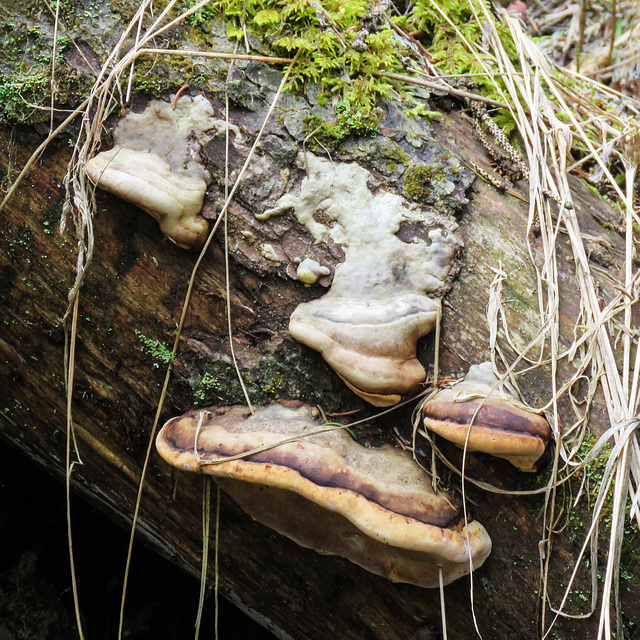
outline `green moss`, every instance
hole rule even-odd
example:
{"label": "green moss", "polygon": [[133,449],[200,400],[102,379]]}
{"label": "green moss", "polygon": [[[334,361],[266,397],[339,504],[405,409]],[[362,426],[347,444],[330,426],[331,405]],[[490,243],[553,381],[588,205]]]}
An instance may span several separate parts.
{"label": "green moss", "polygon": [[51,9],[55,12],[59,4],[59,16],[65,20],[70,18],[73,14],[75,10],[77,4],[76,0],[51,0]]}
{"label": "green moss", "polygon": [[[217,33],[226,33],[228,38],[244,43],[248,35],[251,43],[260,42],[260,52],[290,57],[301,54],[290,76],[288,90],[301,91],[311,82],[321,88],[318,102],[337,105],[335,122],[328,123],[316,137],[318,141],[336,144],[348,136],[374,136],[379,120],[378,99],[393,95],[411,116],[431,117],[435,114],[403,83],[378,76],[376,72],[407,72],[406,47],[396,36],[386,17],[371,14],[375,4],[367,0],[325,0],[321,3],[312,3],[307,0],[213,0],[193,13],[174,32],[176,42],[156,41],[157,46],[210,48]],[[42,106],[48,102],[50,63],[46,58],[50,50],[51,24],[39,29],[23,24],[15,26],[8,22],[2,28],[15,29],[8,40],[0,35],[4,54],[11,61],[0,65],[0,115],[4,109],[10,118],[28,122],[47,119],[47,112],[27,107],[26,102]],[[428,0],[417,0],[405,16],[391,18],[411,30],[421,30],[428,34],[430,58],[446,73],[474,73],[482,70],[463,42],[463,38],[479,44],[483,36],[467,0],[444,0],[437,4],[461,32],[456,32]],[[192,88],[219,89],[218,65],[213,62],[176,57],[140,58],[135,65],[134,88],[156,98],[187,84]],[[59,6],[68,23],[75,21],[76,35],[83,35],[83,24],[91,22],[94,31],[101,18],[92,5],[77,7],[75,0],[53,0],[53,7]],[[114,0],[109,6],[110,16],[127,23],[139,5],[133,0]],[[81,95],[74,77],[67,79],[62,69],[57,78],[62,101],[73,95]],[[480,92],[498,98],[493,80],[478,79]],[[172,10],[173,17],[196,6],[197,0],[181,0]],[[19,56],[30,49],[27,40],[33,43],[33,59],[22,66]],[[510,53],[514,47],[501,26],[498,32]],[[159,13],[166,5],[166,0],[160,0],[154,7]],[[478,15],[482,15],[480,0],[472,0]],[[64,35],[58,43],[61,48],[69,45]]]}
{"label": "green moss", "polygon": [[172,349],[166,344],[148,337],[138,330],[135,330],[135,334],[141,343],[141,348],[142,352],[152,357],[154,361],[153,366],[158,368],[171,362]]}
{"label": "green moss", "polygon": [[394,163],[399,166],[408,166],[410,162],[410,157],[402,148],[399,144],[394,142],[389,138],[383,138],[378,146],[380,156],[390,163]]}
{"label": "green moss", "polygon": [[[51,25],[45,23],[41,26],[31,25],[22,18],[14,22],[7,20],[0,25],[0,44],[3,54],[0,64],[0,122],[19,122],[27,124],[35,124],[49,119],[49,113],[46,109],[50,104],[51,76],[53,45],[53,33]],[[86,83],[76,71],[66,64],[64,53],[71,43],[67,35],[58,35],[56,46],[56,102],[60,104],[69,103]]]}
{"label": "green moss", "polygon": [[263,387],[263,392],[267,394],[273,394],[281,388],[283,384],[282,375],[282,371],[275,371],[275,372],[271,380],[268,381]]}
{"label": "green moss", "polygon": [[623,203],[617,204],[609,197],[605,194],[601,193],[599,189],[595,186],[583,179],[582,182],[589,190],[592,194],[596,196],[600,199],[603,200],[615,208],[623,205]]}
{"label": "green moss", "polygon": [[194,394],[194,399],[198,402],[203,402],[208,397],[214,394],[219,397],[221,396],[224,388],[220,381],[223,379],[222,375],[220,371],[210,370],[205,373],[202,377],[198,388]]}
{"label": "green moss", "polygon": [[[229,404],[245,403],[244,395],[234,367],[226,358],[217,357],[207,363],[206,368],[194,391],[194,398],[197,403],[214,404],[218,403]],[[264,404],[274,397],[280,397],[285,392],[288,386],[286,372],[280,364],[271,360],[263,360],[258,366],[250,371],[242,371],[243,381],[252,399],[260,404]]]}
{"label": "green moss", "polygon": [[[188,16],[187,21],[190,25],[201,26],[209,22],[216,18],[217,10],[211,3],[200,8]],[[180,7],[181,11],[186,11],[196,6],[199,0],[182,0]]]}
{"label": "green moss", "polygon": [[359,108],[346,102],[341,101],[335,106],[336,120],[332,122],[326,122],[317,116],[313,115],[305,117],[304,122],[308,134],[313,134],[313,138],[320,143],[331,146],[336,146],[348,137],[352,135],[366,137],[375,137],[377,133],[377,127],[379,120],[378,110],[374,108]]}
{"label": "green moss", "polygon": [[[603,480],[604,474],[612,449],[611,445],[607,444],[602,449],[599,456],[583,469],[587,478],[577,477],[571,482],[574,493],[583,490],[586,496],[586,503],[582,510],[570,509],[568,520],[570,531],[575,532],[584,528],[583,519],[589,518],[597,500],[598,492]],[[628,561],[638,564],[640,560],[637,543],[640,536],[640,531],[636,522],[631,520],[630,505],[627,504],[622,550]],[[601,521],[604,525],[604,531],[610,531],[612,523],[611,518],[613,507],[613,498],[615,487],[615,478],[610,487],[601,511]],[[588,435],[584,440],[578,453],[579,459],[585,459],[598,440],[594,435]]]}
{"label": "green moss", "polygon": [[373,137],[376,135],[379,116],[375,109],[363,110],[358,108],[347,100],[339,102],[336,106],[337,121],[339,129],[344,132],[345,136],[352,134],[367,137]]}
{"label": "green moss", "polygon": [[[174,92],[187,83],[192,90],[215,87],[218,79],[208,66],[201,64],[195,59],[189,57],[185,58],[177,56],[166,56],[157,58],[142,57],[136,62],[133,79],[134,88],[152,97],[158,98]],[[168,48],[178,48],[179,42],[173,41],[168,44]]]}
{"label": "green moss", "polygon": [[[310,404],[320,404],[328,411],[336,410],[351,393],[338,381],[337,377],[324,364],[305,357],[300,350],[293,349],[281,360],[266,356],[250,369],[242,371],[243,380],[251,401],[257,405],[267,404],[277,399],[297,399]],[[187,375],[179,376],[184,383],[192,389],[195,403],[201,406],[220,405],[247,404],[232,361],[226,355],[218,354],[206,359],[186,352],[181,358],[182,371],[189,371]]]}
{"label": "green moss", "polygon": [[[243,41],[247,33],[253,33],[277,55],[292,57],[300,51],[299,60],[291,74],[288,89],[300,92],[310,81],[321,86],[320,101],[336,97],[340,100],[336,109],[335,130],[328,129],[325,136],[335,142],[351,134],[367,136],[375,134],[379,118],[375,102],[380,96],[388,96],[393,84],[387,79],[375,76],[374,71],[399,71],[404,67],[400,60],[401,46],[395,37],[392,29],[382,21],[364,37],[362,46],[353,46],[363,22],[367,19],[370,3],[366,0],[326,0],[321,5],[310,3],[306,0],[216,0],[189,16],[191,26],[203,26],[214,20],[221,20],[228,38]],[[195,6],[195,0],[182,0],[182,10]]]}
{"label": "green moss", "polygon": [[[424,31],[430,39],[428,47],[432,62],[445,74],[482,74],[486,72],[477,56],[471,54],[465,40],[482,48],[483,37],[482,28],[484,11],[492,12],[491,2],[486,0],[444,0],[437,2],[430,0],[416,0],[405,20],[409,31]],[[474,80],[483,95],[501,101],[505,100],[497,90],[496,83],[504,90],[505,86],[499,78],[479,75]],[[515,46],[507,26],[496,24],[497,34],[512,62],[518,70],[518,58]],[[501,113],[503,120],[502,125],[513,126],[513,119],[508,112]],[[494,66],[488,54],[484,61],[490,69]]]}
{"label": "green moss", "polygon": [[416,165],[409,167],[405,173],[404,180],[404,185],[405,191],[409,197],[418,202],[424,201],[431,195],[431,187],[432,181],[442,177],[442,168],[430,165]]}

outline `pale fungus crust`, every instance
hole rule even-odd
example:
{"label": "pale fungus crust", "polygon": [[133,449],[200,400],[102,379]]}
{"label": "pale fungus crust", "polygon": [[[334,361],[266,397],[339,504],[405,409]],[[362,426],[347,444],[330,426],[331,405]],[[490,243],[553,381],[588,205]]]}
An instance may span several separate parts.
{"label": "pale fungus crust", "polygon": [[424,404],[422,410],[424,425],[427,429],[455,443],[458,447],[490,454],[507,460],[523,472],[534,472],[550,440],[551,430],[545,418],[532,410],[518,400],[516,392],[505,382],[500,383],[489,362],[471,367],[468,374],[462,381],[449,388],[443,388]]}
{"label": "pale fungus crust", "polygon": [[317,261],[310,258],[306,258],[301,261],[297,268],[296,273],[297,279],[307,285],[314,284],[320,277],[329,275],[332,271],[327,267],[320,265]]}
{"label": "pale fungus crust", "polygon": [[[375,406],[391,406],[417,390],[426,377],[426,372],[416,357],[416,341],[434,329],[439,312],[439,300],[431,297],[442,294],[460,244],[456,236],[457,226],[453,221],[410,204],[402,197],[379,186],[374,192],[369,185],[374,178],[368,170],[356,163],[335,162],[308,153],[299,155],[298,162],[308,170],[297,194],[289,193],[281,197],[276,206],[256,217],[265,220],[274,215],[291,212],[308,228],[317,242],[332,241],[345,249],[345,261],[336,266],[331,290],[318,300],[299,305],[290,318],[290,333],[297,340],[318,351],[354,392]],[[421,229],[408,241],[401,239],[399,232],[407,225]]]}
{"label": "pale fungus crust", "polygon": [[[397,582],[406,582],[424,587],[437,587],[441,570],[445,584],[480,566],[491,551],[491,541],[482,525],[472,520],[465,527],[459,506],[447,494],[434,494],[429,475],[416,465],[409,453],[387,445],[380,448],[368,448],[358,444],[342,428],[309,436],[323,425],[317,410],[298,402],[260,407],[253,416],[246,406],[214,407],[204,411],[193,411],[166,423],[157,438],[157,450],[168,463],[178,468],[212,475],[249,515],[298,543],[320,553],[342,556],[372,572]],[[229,456],[247,454],[241,458],[225,461]],[[272,447],[252,454],[253,450],[266,446]],[[300,437],[292,442],[280,443],[293,437]]]}
{"label": "pale fungus crust", "polygon": [[201,145],[207,140],[207,132],[226,126],[224,122],[215,119],[213,109],[204,96],[179,98],[174,109],[171,104],[157,100],[151,101],[142,113],[131,112],[119,121],[114,132],[114,149],[101,152],[87,162],[86,173],[94,184],[136,205],[157,219],[164,234],[179,246],[185,248],[203,246],[209,231],[207,220],[199,216],[210,177],[200,160]]}

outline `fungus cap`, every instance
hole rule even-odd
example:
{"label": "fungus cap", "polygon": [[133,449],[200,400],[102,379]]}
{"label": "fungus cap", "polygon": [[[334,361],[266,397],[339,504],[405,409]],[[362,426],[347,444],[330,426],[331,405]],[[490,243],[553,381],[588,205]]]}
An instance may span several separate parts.
{"label": "fungus cap", "polygon": [[86,168],[88,176],[94,184],[136,205],[154,217],[159,222],[162,232],[181,248],[202,246],[208,234],[208,225],[205,219],[199,216],[206,190],[206,183],[200,177],[184,175],[172,172],[168,163],[154,153],[134,150],[122,146],[102,152],[87,162]]}
{"label": "fungus cap", "polygon": [[161,229],[168,238],[183,248],[203,246],[208,234],[208,223],[199,215],[210,177],[200,160],[201,142],[206,139],[205,132],[216,127],[218,122],[214,117],[213,107],[204,96],[189,97],[185,95],[173,105],[159,100],[150,101],[146,109],[140,113],[130,112],[119,121],[114,131],[114,148],[97,154],[87,162],[86,173],[94,184],[140,207],[159,221]]}
{"label": "fungus cap", "polygon": [[[491,541],[481,524],[472,521],[465,527],[457,507],[449,496],[433,493],[430,477],[414,462],[409,454],[387,445],[379,449],[362,447],[341,429],[305,437],[323,425],[316,410],[304,405],[284,406],[279,404],[261,408],[252,416],[246,407],[211,408],[203,412],[193,411],[166,423],[157,438],[157,449],[165,460],[177,468],[211,474],[250,516],[301,544],[324,554],[340,555],[372,572],[397,582],[406,582],[425,587],[438,586],[440,569],[446,584],[480,566],[491,550]],[[246,457],[225,462],[226,457],[244,453]],[[265,445],[274,447],[252,454],[247,453]],[[284,444],[277,443],[292,437],[301,438]]]}
{"label": "fungus cap", "polygon": [[391,406],[417,390],[426,377],[426,372],[416,356],[416,343],[420,337],[427,334],[434,328],[438,313],[438,304],[428,297],[409,294],[390,296],[383,299],[359,299],[328,294],[320,299],[299,305],[290,318],[289,331],[296,340],[319,351],[325,360],[355,393],[375,406]]}
{"label": "fungus cap", "polygon": [[534,412],[516,399],[516,392],[505,383],[499,383],[489,362],[471,367],[466,377],[452,387],[441,389],[425,403],[422,410],[425,427],[462,448],[486,453],[506,459],[519,469],[528,472],[536,471],[539,460],[545,451],[550,439],[550,426],[544,417]]}
{"label": "fungus cap", "polygon": [[454,221],[433,211],[416,207],[382,183],[372,190],[376,180],[370,171],[356,163],[335,162],[306,153],[299,156],[299,165],[307,169],[307,176],[300,182],[299,193],[287,193],[280,198],[275,207],[257,216],[262,220],[291,211],[319,242],[339,245],[345,252],[344,262],[336,265],[330,291],[321,298],[299,306],[290,318],[290,332],[295,339],[320,352],[328,363],[355,393],[376,406],[390,406],[416,391],[427,375],[416,356],[417,340],[435,328],[440,303],[429,296],[441,296],[451,272],[460,243],[457,237],[457,226]]}

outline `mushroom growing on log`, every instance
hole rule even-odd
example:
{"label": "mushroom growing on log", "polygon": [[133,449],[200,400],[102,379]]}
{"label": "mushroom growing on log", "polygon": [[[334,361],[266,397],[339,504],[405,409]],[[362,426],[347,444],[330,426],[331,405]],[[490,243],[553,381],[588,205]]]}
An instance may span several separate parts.
{"label": "mushroom growing on log", "polygon": [[[434,329],[439,314],[440,302],[428,296],[442,294],[460,244],[456,236],[458,228],[454,219],[411,205],[399,195],[381,188],[372,193],[368,185],[373,175],[358,163],[337,163],[307,153],[299,155],[298,161],[309,173],[301,182],[299,195],[285,194],[274,207],[257,216],[261,220],[292,210],[299,221],[310,230],[317,242],[333,241],[345,248],[345,261],[335,267],[335,275],[330,291],[321,298],[298,306],[290,318],[289,330],[295,339],[320,352],[328,363],[355,393],[375,406],[390,406],[418,390],[427,373],[416,357],[416,341]],[[404,239],[400,231],[404,226],[421,230],[409,239]]]}
{"label": "mushroom growing on log", "polygon": [[217,125],[211,105],[203,96],[181,98],[173,109],[170,104],[162,101],[152,101],[143,113],[128,113],[118,124],[114,132],[115,148],[100,153],[88,161],[86,167],[87,174],[94,184],[136,205],[157,219],[164,234],[182,248],[203,246],[208,234],[208,223],[199,214],[210,177],[199,158],[200,144],[196,139]]}
{"label": "mushroom growing on log", "polygon": [[422,411],[425,428],[470,451],[484,452],[507,460],[522,471],[531,472],[536,471],[540,459],[545,451],[550,439],[550,426],[544,417],[536,413],[516,399],[516,392],[495,376],[491,363],[486,362],[471,367],[465,378],[450,388],[443,388],[425,402]]}
{"label": "mushroom growing on log", "polygon": [[370,571],[396,582],[407,582],[423,587],[438,587],[441,572],[444,585],[480,566],[491,551],[491,540],[482,525],[475,521],[464,523],[460,510],[450,496],[434,493],[429,475],[405,452],[388,445],[376,449],[360,446],[340,427],[324,427],[316,409],[298,402],[258,408],[254,416],[245,406],[215,407],[202,411],[192,411],[166,423],[157,438],[157,448],[161,456],[172,465],[181,469],[209,474],[255,519],[292,539],[299,544],[322,553],[342,556]]}

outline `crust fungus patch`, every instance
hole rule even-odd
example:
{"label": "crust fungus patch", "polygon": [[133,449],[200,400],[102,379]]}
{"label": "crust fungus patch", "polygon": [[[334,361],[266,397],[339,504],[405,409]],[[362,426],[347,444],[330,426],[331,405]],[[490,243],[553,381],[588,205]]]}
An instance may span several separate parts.
{"label": "crust fungus patch", "polygon": [[[257,217],[261,219],[292,210],[299,221],[309,229],[317,242],[333,241],[345,248],[345,261],[336,266],[331,290],[320,299],[300,305],[291,316],[290,331],[295,339],[321,352],[324,358],[355,393],[376,406],[390,406],[416,390],[426,377],[426,372],[416,357],[416,341],[434,328],[439,310],[439,301],[428,296],[441,294],[453,264],[459,243],[455,235],[458,226],[449,219],[407,203],[401,196],[378,187],[375,192],[368,187],[374,176],[357,163],[335,163],[308,153],[299,155],[298,162],[307,168],[307,177],[302,180],[298,194],[285,194],[276,206]],[[398,233],[408,225],[421,230],[408,240]]]}
{"label": "crust fungus patch", "polygon": [[505,383],[500,383],[489,362],[471,367],[466,377],[452,387],[441,389],[422,408],[425,427],[462,448],[487,453],[506,459],[519,469],[528,472],[536,471],[538,461],[545,451],[550,439],[550,426],[544,417],[534,412],[516,399],[517,393]]}
{"label": "crust fungus patch", "polygon": [[[474,521],[464,526],[459,509],[448,495],[433,493],[430,477],[406,453],[389,445],[376,449],[359,446],[343,429],[307,436],[322,426],[317,410],[296,402],[259,408],[253,416],[246,406],[214,407],[203,412],[193,411],[166,423],[157,438],[157,450],[167,462],[177,468],[211,474],[250,516],[300,544],[322,553],[342,556],[370,571],[396,582],[405,582],[424,587],[438,586],[440,569],[445,584],[469,573],[470,567],[478,568],[490,553],[491,542],[483,526]],[[241,459],[224,461],[228,456],[249,454]],[[298,440],[282,444],[282,440],[300,436]],[[273,448],[250,454],[254,450],[266,446]]]}
{"label": "crust fungus patch", "polygon": [[297,268],[296,273],[296,278],[308,286],[314,283],[321,277],[329,275],[331,272],[329,268],[321,265],[316,261],[310,258],[306,258],[301,261]]}
{"label": "crust fungus patch", "polygon": [[208,236],[208,223],[199,214],[210,177],[200,160],[199,153],[207,131],[225,124],[215,119],[211,104],[202,96],[180,98],[174,110],[169,103],[153,100],[142,113],[129,113],[119,121],[114,133],[115,148],[99,153],[87,162],[87,174],[94,184],[136,205],[157,219],[164,234],[180,247],[200,247]]}

